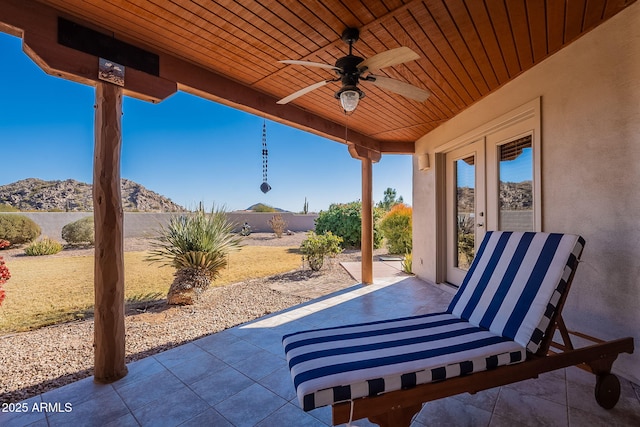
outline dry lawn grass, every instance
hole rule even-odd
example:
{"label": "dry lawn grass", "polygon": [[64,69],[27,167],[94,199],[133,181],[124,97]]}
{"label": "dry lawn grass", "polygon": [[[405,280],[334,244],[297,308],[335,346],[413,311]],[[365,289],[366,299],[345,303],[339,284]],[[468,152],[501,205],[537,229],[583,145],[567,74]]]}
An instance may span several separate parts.
{"label": "dry lawn grass", "polygon": [[[5,286],[7,297],[0,311],[0,334],[36,329],[43,326],[90,317],[92,313],[94,301],[93,282],[93,256],[51,257],[27,257],[12,260],[10,268],[12,276]],[[222,271],[221,275],[211,286],[218,286],[290,271],[301,265],[301,255],[293,248],[279,247],[245,246],[241,250],[230,255],[228,268]],[[146,252],[125,252],[125,298],[128,303],[146,303],[164,299],[173,279],[174,269],[145,261]]]}

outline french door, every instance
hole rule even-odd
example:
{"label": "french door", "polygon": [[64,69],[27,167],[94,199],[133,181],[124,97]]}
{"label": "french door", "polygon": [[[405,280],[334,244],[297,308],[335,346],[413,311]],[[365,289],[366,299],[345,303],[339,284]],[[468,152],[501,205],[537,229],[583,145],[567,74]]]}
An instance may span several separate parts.
{"label": "french door", "polygon": [[446,228],[446,233],[438,241],[438,248],[436,280],[457,285],[461,284],[471,264],[487,230],[520,231],[542,231],[541,186],[541,142],[540,99],[537,98],[437,148],[436,152],[440,154],[437,179],[445,192],[445,209],[438,209],[438,226]]}
{"label": "french door", "polygon": [[447,222],[447,282],[457,285],[461,283],[473,260],[478,246],[484,237],[486,225],[485,210],[486,199],[485,178],[485,143],[484,138],[446,154],[446,186]]}

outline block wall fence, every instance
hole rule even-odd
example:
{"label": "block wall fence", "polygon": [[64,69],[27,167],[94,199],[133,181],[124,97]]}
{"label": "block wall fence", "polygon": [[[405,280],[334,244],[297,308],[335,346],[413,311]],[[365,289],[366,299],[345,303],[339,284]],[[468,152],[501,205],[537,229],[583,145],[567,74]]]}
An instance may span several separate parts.
{"label": "block wall fence", "polygon": [[[125,238],[140,237],[152,237],[156,235],[160,226],[168,224],[170,217],[178,213],[148,213],[124,212],[124,230]],[[54,239],[62,240],[61,233],[62,228],[67,224],[91,215],[91,212],[17,212],[12,214],[17,214],[29,217],[41,227],[43,236],[47,236]],[[246,221],[250,225],[253,232],[273,232],[268,222],[276,213],[242,212],[230,212],[226,214],[231,221],[237,225],[236,232]],[[279,213],[287,223],[287,229],[294,232],[304,232],[315,229],[315,219],[319,216],[315,214],[296,214],[288,212]]]}

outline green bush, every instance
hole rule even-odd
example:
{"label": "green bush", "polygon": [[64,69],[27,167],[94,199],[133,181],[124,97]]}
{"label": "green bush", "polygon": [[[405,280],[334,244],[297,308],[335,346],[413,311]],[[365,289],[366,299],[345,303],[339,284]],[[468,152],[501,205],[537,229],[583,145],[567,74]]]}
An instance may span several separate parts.
{"label": "green bush", "polygon": [[31,243],[25,250],[25,254],[29,256],[33,256],[50,255],[55,254],[60,252],[63,248],[62,244],[54,240],[47,237],[42,238],[44,239]]}
{"label": "green bush", "polygon": [[[344,204],[331,204],[328,210],[320,212],[315,222],[315,229],[316,233],[321,234],[329,231],[343,239],[342,247],[350,247],[361,248],[361,219],[362,205],[360,201]],[[376,225],[381,216],[381,210],[377,208],[373,209],[374,225],[374,248],[380,248],[382,241],[382,236]]]}
{"label": "green bush", "polygon": [[0,214],[0,239],[7,240],[13,245],[17,245],[31,242],[41,235],[41,228],[32,220],[24,215],[4,214]]}
{"label": "green bush", "polygon": [[343,241],[341,237],[333,235],[330,231],[323,234],[319,235],[312,231],[307,234],[308,237],[301,243],[301,251],[303,254],[303,258],[307,260],[312,271],[318,271],[322,268],[325,256],[333,257],[341,252],[340,243]]}
{"label": "green bush", "polygon": [[62,229],[61,235],[63,240],[72,245],[87,244],[93,245],[95,241],[94,226],[94,219],[92,215],[88,217],[85,217],[65,225]]}
{"label": "green bush", "polygon": [[395,204],[380,222],[380,228],[386,240],[388,249],[390,253],[399,254],[404,254],[412,252],[412,208],[402,204]]}

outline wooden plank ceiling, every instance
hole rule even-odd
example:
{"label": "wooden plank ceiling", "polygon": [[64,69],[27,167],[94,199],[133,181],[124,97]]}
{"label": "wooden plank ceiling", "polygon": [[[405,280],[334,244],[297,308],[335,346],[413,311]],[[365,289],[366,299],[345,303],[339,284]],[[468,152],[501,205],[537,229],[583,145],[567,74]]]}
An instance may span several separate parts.
{"label": "wooden plank ceiling", "polygon": [[[634,0],[306,0],[39,0],[65,13],[112,32],[115,37],[160,53],[167,53],[278,99],[314,83],[335,77],[332,70],[280,64],[283,59],[305,60],[332,64],[347,53],[347,45],[339,38],[346,27],[360,28],[360,40],[354,45],[354,54],[366,58],[383,51],[406,45],[421,55],[419,60],[381,70],[377,73],[427,89],[433,93],[425,103],[419,103],[367,84],[360,85],[367,94],[348,121],[349,128],[380,142],[385,147],[414,141],[523,72],[532,67],[631,4]],[[346,119],[333,93],[340,87],[337,81],[294,100],[293,105],[323,119],[342,124]],[[270,116],[278,115],[277,110],[271,110]]]}

